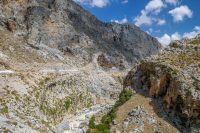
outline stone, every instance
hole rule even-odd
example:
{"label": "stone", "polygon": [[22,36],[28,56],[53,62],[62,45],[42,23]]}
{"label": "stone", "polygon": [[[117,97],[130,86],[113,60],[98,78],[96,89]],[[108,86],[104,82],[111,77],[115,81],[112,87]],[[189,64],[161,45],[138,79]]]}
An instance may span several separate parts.
{"label": "stone", "polygon": [[123,123],[123,128],[126,129],[128,127],[129,123],[128,119],[127,121],[126,119]]}
{"label": "stone", "polygon": [[116,128],[115,133],[122,133],[117,129]]}
{"label": "stone", "polygon": [[115,120],[113,120],[112,123],[113,125],[117,125],[117,121]]}
{"label": "stone", "polygon": [[7,25],[7,29],[12,32],[16,31],[17,27],[17,25],[15,21],[10,19],[9,19],[6,24]]}

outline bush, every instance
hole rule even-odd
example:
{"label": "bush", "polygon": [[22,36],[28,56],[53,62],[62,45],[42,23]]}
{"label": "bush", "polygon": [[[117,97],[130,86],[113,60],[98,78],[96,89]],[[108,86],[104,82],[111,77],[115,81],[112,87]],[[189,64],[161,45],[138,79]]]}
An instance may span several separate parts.
{"label": "bush", "polygon": [[88,133],[109,133],[110,124],[116,117],[117,108],[122,105],[131,98],[132,94],[133,96],[133,91],[131,90],[123,90],[120,94],[119,99],[115,104],[109,113],[103,116],[101,120],[101,123],[97,125],[95,125],[95,118],[96,117],[92,116],[89,122],[89,128]]}
{"label": "bush", "polygon": [[123,90],[120,95],[119,98],[120,99],[116,102],[115,107],[118,107],[122,105],[127,101],[130,99],[133,94],[133,91],[131,90]]}
{"label": "bush", "polygon": [[95,118],[96,117],[92,116],[89,122],[89,128],[95,129],[93,128],[97,127],[95,125]]}
{"label": "bush", "polygon": [[66,110],[68,110],[71,104],[71,100],[69,99],[68,99],[64,102],[64,106]]}
{"label": "bush", "polygon": [[1,110],[0,108],[0,113],[4,114],[8,113],[8,106],[3,107]]}

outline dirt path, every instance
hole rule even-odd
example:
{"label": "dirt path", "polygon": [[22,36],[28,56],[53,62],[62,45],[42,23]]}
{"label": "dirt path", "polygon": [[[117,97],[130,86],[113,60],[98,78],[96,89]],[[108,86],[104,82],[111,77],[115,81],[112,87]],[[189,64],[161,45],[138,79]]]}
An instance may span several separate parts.
{"label": "dirt path", "polygon": [[0,74],[9,74],[16,73],[14,71],[10,70],[0,70]]}

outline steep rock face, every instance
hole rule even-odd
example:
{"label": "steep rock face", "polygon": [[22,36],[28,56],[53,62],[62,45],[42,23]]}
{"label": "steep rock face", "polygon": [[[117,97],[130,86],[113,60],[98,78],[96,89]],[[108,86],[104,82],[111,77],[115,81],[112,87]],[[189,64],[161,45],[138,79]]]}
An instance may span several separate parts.
{"label": "steep rock face", "polygon": [[86,62],[90,61],[93,55],[98,52],[102,52],[108,55],[111,61],[116,63],[123,62],[133,63],[138,60],[144,57],[148,56],[152,54],[156,54],[161,47],[155,38],[150,37],[149,35],[142,31],[137,27],[133,25],[128,24],[122,25],[114,23],[104,23],[98,20],[92,15],[70,0],[66,1],[62,0],[41,0],[27,1],[29,0],[11,1],[5,0],[0,2],[0,10],[1,14],[0,19],[1,25],[6,28],[10,31],[14,33],[17,37],[21,36],[25,39],[26,43],[39,51],[42,50],[58,58],[63,61],[65,57],[62,56],[68,54],[82,59],[82,62],[86,61]]}
{"label": "steep rock face", "polygon": [[125,86],[131,86],[137,90],[137,91],[145,94],[145,92],[150,96],[157,99],[161,99],[162,103],[160,108],[164,108],[164,110],[169,114],[170,118],[180,130],[184,132],[188,132],[195,128],[199,129],[200,125],[200,92],[199,88],[200,82],[200,46],[198,45],[185,44],[180,41],[176,42],[172,42],[170,47],[165,49],[159,54],[143,61],[134,69],[128,74],[124,83]]}

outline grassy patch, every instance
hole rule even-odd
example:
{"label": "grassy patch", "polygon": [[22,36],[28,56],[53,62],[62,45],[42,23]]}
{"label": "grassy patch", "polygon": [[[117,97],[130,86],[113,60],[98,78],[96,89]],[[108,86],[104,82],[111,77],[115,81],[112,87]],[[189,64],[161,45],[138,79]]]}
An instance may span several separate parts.
{"label": "grassy patch", "polygon": [[157,58],[156,60],[160,62],[164,62],[166,65],[166,63],[179,68],[183,68],[192,64],[194,64],[198,63],[200,59],[200,55],[199,51],[191,51],[193,52],[189,52],[175,53],[171,54],[168,56],[164,58],[162,56]]}
{"label": "grassy patch", "polygon": [[50,107],[46,101],[43,102],[40,106],[40,110],[46,115],[53,116],[57,116],[62,114],[66,111],[68,111],[71,106],[72,103],[70,98],[68,97],[62,100],[58,100],[54,105],[54,107]]}
{"label": "grassy patch", "polygon": [[196,44],[194,45],[200,44],[200,38],[196,38],[198,39],[195,39],[190,42],[192,44]]}
{"label": "grassy patch", "polygon": [[64,106],[66,110],[68,110],[71,104],[72,104],[70,99],[66,99],[64,103]]}
{"label": "grassy patch", "polygon": [[110,132],[109,128],[110,130],[110,123],[114,120],[116,116],[116,112],[119,106],[123,105],[124,103],[130,99],[133,94],[133,91],[131,90],[123,90],[120,95],[119,98],[119,99],[115,104],[109,113],[103,116],[101,120],[101,123],[96,125],[95,123],[95,119],[94,115],[93,118],[92,116],[89,122],[89,126],[88,133],[108,133]]}
{"label": "grassy patch", "polygon": [[8,106],[5,105],[1,110],[0,108],[0,113],[4,114],[8,113]]}

